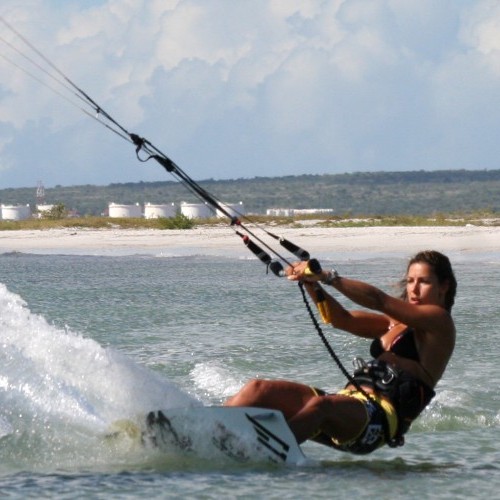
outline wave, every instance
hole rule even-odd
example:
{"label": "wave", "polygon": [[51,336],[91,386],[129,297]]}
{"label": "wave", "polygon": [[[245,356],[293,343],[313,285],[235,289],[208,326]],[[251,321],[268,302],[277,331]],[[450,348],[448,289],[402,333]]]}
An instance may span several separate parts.
{"label": "wave", "polygon": [[0,460],[4,469],[17,470],[52,470],[60,468],[89,467],[97,464],[130,461],[130,449],[111,449],[102,439],[114,421],[122,419],[136,420],[152,409],[197,405],[201,403],[158,374],[136,364],[130,359],[111,348],[104,348],[96,342],[71,331],[53,327],[42,316],[31,313],[23,299],[0,284],[0,441]]}

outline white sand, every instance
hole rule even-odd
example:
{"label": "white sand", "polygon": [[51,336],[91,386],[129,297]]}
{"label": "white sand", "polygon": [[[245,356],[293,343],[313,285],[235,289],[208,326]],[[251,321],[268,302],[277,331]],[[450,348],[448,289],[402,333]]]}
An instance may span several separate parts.
{"label": "white sand", "polygon": [[[150,254],[161,255],[226,255],[247,257],[251,255],[241,240],[229,226],[219,227],[201,227],[189,230],[137,230],[109,229],[99,230],[77,229],[0,231],[0,253],[15,252],[46,254],[114,255]],[[500,227],[466,226],[462,227],[385,227],[363,228],[320,228],[314,227],[292,228],[266,228],[275,234],[283,236],[318,257],[333,257],[338,256],[363,257],[372,254],[386,254],[408,256],[421,249],[434,249],[453,255],[485,254],[500,257]],[[254,227],[253,232],[274,247],[278,243]],[[278,250],[289,256],[277,245]]]}

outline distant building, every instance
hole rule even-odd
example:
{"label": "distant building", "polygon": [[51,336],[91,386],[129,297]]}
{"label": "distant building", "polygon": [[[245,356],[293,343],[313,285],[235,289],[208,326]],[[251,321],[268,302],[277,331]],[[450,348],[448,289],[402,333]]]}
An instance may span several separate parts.
{"label": "distant building", "polygon": [[54,204],[37,204],[36,206],[36,210],[38,218],[42,218],[54,208]]}
{"label": "distant building", "polygon": [[209,218],[214,216],[214,210],[206,203],[191,203],[181,202],[180,206],[181,214],[191,219],[200,218]]}
{"label": "distant building", "polygon": [[123,204],[109,203],[108,208],[109,218],[137,218],[142,217],[142,209],[140,203],[132,204]]}
{"label": "distant building", "polygon": [[294,209],[288,208],[272,208],[266,210],[266,215],[273,216],[286,216],[284,217],[293,216],[294,214]]}
{"label": "distant building", "polygon": [[147,203],[144,208],[144,216],[146,219],[165,218],[170,218],[175,217],[176,213],[176,208],[174,203],[168,204],[155,204]]}
{"label": "distant building", "polygon": [[272,208],[266,210],[266,215],[273,216],[285,216],[285,217],[297,215],[332,214],[334,213],[334,209],[323,209],[319,208],[307,209],[282,208]]}
{"label": "distant building", "polygon": [[[244,206],[242,200],[238,203],[231,204],[221,203],[221,204],[224,209],[232,216],[230,217],[238,217],[245,214],[245,211]],[[224,218],[228,216],[218,209],[216,211],[216,216],[219,218]]]}
{"label": "distant building", "polygon": [[31,217],[31,212],[29,203],[26,205],[1,205],[1,218],[4,220],[23,220],[27,219]]}

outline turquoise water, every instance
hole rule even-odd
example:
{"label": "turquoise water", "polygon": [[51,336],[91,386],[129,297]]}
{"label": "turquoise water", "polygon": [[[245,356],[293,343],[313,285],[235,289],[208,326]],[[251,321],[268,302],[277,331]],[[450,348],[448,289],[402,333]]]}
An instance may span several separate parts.
{"label": "turquoise water", "polygon": [[[168,498],[185,497],[208,498],[371,498],[375,493],[385,498],[494,498],[500,483],[500,419],[498,326],[500,314],[498,306],[500,255],[452,255],[460,288],[454,312],[458,330],[457,348],[434,401],[412,428],[402,449],[382,449],[367,457],[350,456],[310,443],[302,447],[310,461],[301,466],[288,467],[257,463],[242,465],[181,455],[165,457],[126,441],[110,444],[103,438],[112,422],[156,409],[199,403],[220,404],[250,377],[283,377],[334,390],[345,382],[319,339],[307,315],[296,285],[267,274],[258,261],[233,257],[132,255],[128,256],[42,255],[13,253],[0,255],[0,358],[0,494],[13,497],[98,498]],[[375,255],[361,259],[338,254],[334,265],[344,274],[372,282],[389,291],[404,271],[404,256]],[[325,328],[337,353],[348,367],[354,355],[368,356],[368,341]]]}

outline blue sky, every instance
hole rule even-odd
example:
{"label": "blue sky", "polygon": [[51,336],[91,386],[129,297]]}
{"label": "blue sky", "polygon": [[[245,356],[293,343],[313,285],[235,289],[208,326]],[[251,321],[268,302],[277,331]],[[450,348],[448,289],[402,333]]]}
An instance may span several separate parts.
{"label": "blue sky", "polygon": [[[19,0],[1,0],[0,15],[27,38],[129,131],[141,134],[169,156],[194,179],[225,179],[364,171],[393,171],[455,169],[495,169],[499,167],[500,93],[500,2],[491,0]],[[47,186],[172,180],[158,164],[137,162],[134,148],[4,59],[0,57],[0,188],[34,186],[41,180]],[[26,61],[0,41],[0,54],[28,68]],[[0,22],[0,38],[18,44],[10,31]]]}

